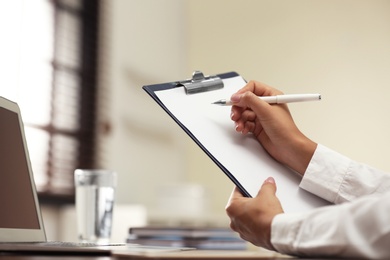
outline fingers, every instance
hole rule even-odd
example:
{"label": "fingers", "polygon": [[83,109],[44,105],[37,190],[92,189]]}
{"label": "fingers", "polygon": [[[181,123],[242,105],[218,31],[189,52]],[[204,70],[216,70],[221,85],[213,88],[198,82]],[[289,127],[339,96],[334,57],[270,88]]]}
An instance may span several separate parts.
{"label": "fingers", "polygon": [[279,95],[284,93],[263,83],[255,81],[250,81],[241,89],[230,97],[232,102],[233,100],[234,104],[232,108],[232,113],[239,115],[240,110],[235,107],[240,107],[243,109],[249,108],[253,110],[256,114],[261,115],[269,110],[270,106],[269,104],[263,101],[258,98],[260,96],[266,96]]}
{"label": "fingers", "polygon": [[[272,177],[268,177],[263,183],[258,193],[262,192],[263,193],[267,193],[275,195],[277,189],[275,179]],[[236,186],[235,186],[230,196],[229,201],[229,202],[233,200],[234,199],[244,198],[245,197],[242,193],[240,189]]]}
{"label": "fingers", "polygon": [[286,104],[278,104],[277,106],[269,104],[258,97],[261,96],[280,95],[282,92],[266,85],[255,81],[251,81],[244,87],[230,97],[234,104],[231,109],[231,118],[235,123],[235,130],[243,134],[252,133],[258,138],[260,138],[259,134],[265,130],[265,134],[261,135],[261,139],[257,139],[263,144],[266,136],[272,135],[276,136],[285,135],[281,137],[286,137],[286,133],[290,133],[282,128],[296,126],[294,124],[288,108]]}
{"label": "fingers", "polygon": [[254,112],[250,110],[239,111],[238,108],[240,107],[236,107],[237,109],[235,113],[233,109],[232,108],[231,118],[235,123],[235,129],[237,132],[241,132],[242,134],[246,134],[250,132],[253,133],[255,132],[256,126],[255,122],[256,116]]}
{"label": "fingers", "polygon": [[234,103],[231,110],[231,118],[236,124],[236,131],[245,134],[249,132],[255,133],[254,132],[256,126],[261,127],[257,130],[261,130],[262,124],[259,122],[266,121],[270,118],[272,118],[272,106],[264,101],[258,98],[258,96],[251,92],[245,92],[243,93],[237,93],[232,95],[231,99]]}
{"label": "fingers", "polygon": [[227,204],[225,208],[225,210],[228,216],[232,219],[231,223],[231,227],[233,230],[237,230],[235,228],[233,219],[234,219],[237,213],[240,209],[240,203],[235,203],[244,197],[238,187],[234,187]]}
{"label": "fingers", "polygon": [[244,110],[244,109],[248,110],[248,108],[254,112],[254,114],[255,114],[261,118],[268,116],[270,112],[271,106],[271,105],[264,101],[259,98],[256,94],[249,91],[242,93],[236,93],[231,96],[231,100],[234,102],[234,106],[232,108],[232,113],[237,115],[238,117]]}
{"label": "fingers", "polygon": [[240,198],[244,197],[238,187],[235,186],[229,198],[228,202],[226,206],[226,209],[228,209],[231,205],[233,201],[239,198]]}
{"label": "fingers", "polygon": [[231,200],[235,198],[239,198],[244,197],[241,192],[239,188],[236,186],[235,186],[230,196],[229,200]]}
{"label": "fingers", "polygon": [[231,119],[235,122],[236,128],[235,126],[237,132],[241,132],[243,134],[251,133],[255,133],[256,127],[260,127],[259,129],[256,129],[261,131],[261,125],[256,123],[256,119],[258,119],[258,116],[263,117],[260,113],[266,114],[270,108],[269,104],[260,100],[257,96],[250,92],[247,92],[243,94],[235,94],[239,96],[238,103],[231,108]]}

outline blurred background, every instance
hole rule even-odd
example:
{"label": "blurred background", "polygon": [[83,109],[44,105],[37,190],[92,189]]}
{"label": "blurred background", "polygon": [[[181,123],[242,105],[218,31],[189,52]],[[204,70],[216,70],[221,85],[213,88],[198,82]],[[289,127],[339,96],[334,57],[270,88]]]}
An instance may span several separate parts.
{"label": "blurred background", "polygon": [[117,171],[120,178],[115,200],[119,207],[116,221],[119,241],[128,226],[155,223],[170,225],[193,224],[228,226],[228,221],[224,209],[233,185],[223,173],[143,90],[141,86],[190,78],[194,70],[201,70],[206,75],[235,71],[248,80],[254,79],[278,88],[287,93],[322,93],[322,102],[291,104],[290,108],[297,124],[307,136],[358,161],[389,171],[390,123],[387,115],[390,109],[390,2],[386,0],[295,0],[214,0],[210,1],[188,0],[0,0],[0,69],[0,95],[18,102],[22,110],[36,182],[50,238],[72,240],[72,231],[64,230],[72,216],[74,199],[73,172],[75,168],[105,168]]}

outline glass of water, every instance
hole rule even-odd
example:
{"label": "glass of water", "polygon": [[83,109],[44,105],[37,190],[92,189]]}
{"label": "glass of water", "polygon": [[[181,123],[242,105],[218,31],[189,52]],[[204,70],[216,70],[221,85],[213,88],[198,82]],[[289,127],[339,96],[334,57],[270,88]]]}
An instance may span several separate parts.
{"label": "glass of water", "polygon": [[106,244],[110,242],[110,239],[112,227],[114,200],[115,190],[117,182],[117,175],[114,171],[106,170],[80,169],[76,169],[74,175],[76,191],[76,204],[78,237],[80,242],[91,242],[101,244]]}

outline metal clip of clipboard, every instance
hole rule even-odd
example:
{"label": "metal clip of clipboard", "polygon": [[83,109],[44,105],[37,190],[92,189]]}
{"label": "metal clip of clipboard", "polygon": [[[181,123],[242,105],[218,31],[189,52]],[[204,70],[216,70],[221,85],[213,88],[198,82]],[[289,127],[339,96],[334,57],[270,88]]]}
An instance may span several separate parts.
{"label": "metal clip of clipboard", "polygon": [[200,71],[194,71],[192,75],[192,79],[189,79],[184,81],[178,82],[178,85],[184,86],[187,95],[188,94],[193,94],[198,93],[220,89],[224,87],[224,84],[221,78],[217,76],[204,76],[204,74]]}

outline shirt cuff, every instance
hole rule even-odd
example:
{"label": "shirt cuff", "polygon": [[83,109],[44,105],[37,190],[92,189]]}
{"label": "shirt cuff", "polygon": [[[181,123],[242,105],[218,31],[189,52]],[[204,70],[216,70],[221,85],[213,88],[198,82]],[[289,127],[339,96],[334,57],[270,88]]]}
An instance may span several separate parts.
{"label": "shirt cuff", "polygon": [[340,187],[341,186],[348,169],[351,163],[350,159],[320,144],[319,143],[312,158],[300,183],[300,187],[320,197],[333,203],[336,201]]}
{"label": "shirt cuff", "polygon": [[295,249],[297,245],[296,244],[298,240],[297,238],[302,222],[304,218],[304,213],[290,213],[288,214],[279,214],[275,216],[272,222],[271,227],[271,242],[275,249],[279,252],[285,254],[295,254],[297,253]]}

